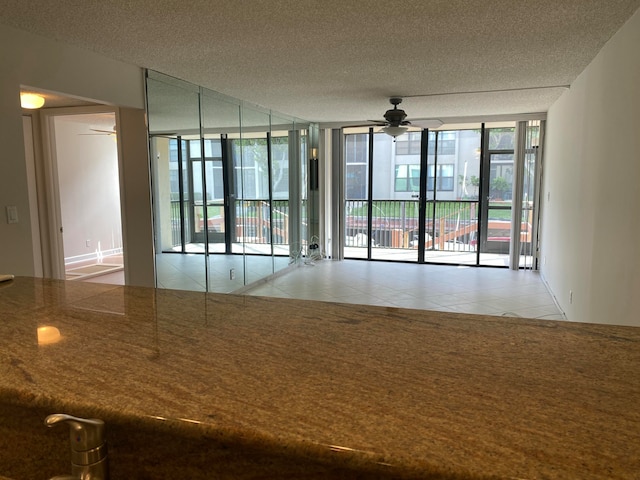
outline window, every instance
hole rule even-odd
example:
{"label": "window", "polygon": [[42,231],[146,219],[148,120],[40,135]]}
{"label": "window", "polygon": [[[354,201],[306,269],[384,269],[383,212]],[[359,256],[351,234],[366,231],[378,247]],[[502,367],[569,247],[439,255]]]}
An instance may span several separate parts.
{"label": "window", "polygon": [[271,136],[272,160],[272,169],[271,173],[272,191],[272,199],[289,199],[289,141],[288,136],[279,137]]}
{"label": "window", "polygon": [[420,180],[420,165],[415,165],[402,164],[400,165],[396,165],[395,170],[395,179],[394,190],[397,192],[419,192],[420,188],[419,182]]}
{"label": "window", "polygon": [[368,134],[350,134],[345,136],[345,159],[347,164],[352,163],[366,163],[368,160]]}
{"label": "window", "polygon": [[[435,133],[437,137],[438,151],[438,155],[456,155],[456,149],[457,131],[436,131]],[[430,134],[428,149],[428,155],[435,155],[435,140]]]}
{"label": "window", "polygon": [[[204,139],[205,159],[216,158],[222,158],[221,143],[219,139]],[[201,158],[201,143],[200,139],[196,139],[192,140],[188,140],[189,158],[193,159],[197,159]]]}
{"label": "window", "polygon": [[345,152],[346,174],[346,198],[352,200],[363,200],[367,199],[368,173],[367,167],[369,150],[368,146],[369,134],[349,134],[345,136]]}
{"label": "window", "polygon": [[179,200],[179,173],[178,171],[180,167],[178,160],[178,147],[176,139],[169,139],[169,169],[170,191],[171,201]]}
{"label": "window", "polygon": [[421,137],[421,132],[409,132],[405,134],[398,137],[397,138],[395,143],[396,147],[396,155],[420,155]]}
{"label": "window", "polygon": [[488,149],[493,151],[498,150],[513,150],[515,143],[515,128],[511,127],[506,128],[495,128],[489,129],[489,134]]}
{"label": "window", "polygon": [[[399,164],[395,168],[395,175],[394,190],[397,192],[419,192],[420,187],[419,183],[420,179],[420,165]],[[438,177],[437,178],[437,191],[454,191],[454,164],[443,164],[437,166]],[[429,165],[427,172],[427,187],[429,191],[433,191],[434,187],[434,165]]]}
{"label": "window", "polygon": [[212,161],[206,161],[206,167],[207,185],[210,186],[207,190],[207,200],[212,200],[223,201],[224,197],[224,191],[222,167],[222,160],[214,160]]}
{"label": "window", "polygon": [[452,163],[448,165],[438,165],[438,186],[439,190],[444,191],[454,191],[454,167]]}
{"label": "window", "polygon": [[366,164],[349,165],[348,163],[346,170],[346,198],[352,200],[367,200],[367,168]]}
{"label": "window", "polygon": [[[437,191],[454,191],[454,165],[452,164],[437,165],[438,178],[437,176]],[[427,187],[428,191],[434,191],[434,165],[429,165],[427,172]]]}
{"label": "window", "polygon": [[244,168],[235,167],[236,177],[236,192],[242,192],[242,196],[237,199],[252,200],[258,199],[257,190],[257,183],[255,167],[242,167]]}
{"label": "window", "polygon": [[171,162],[177,162],[178,160],[178,144],[177,139],[170,139],[169,142],[169,158]]}
{"label": "window", "polygon": [[[205,158],[206,194],[206,201],[222,201],[224,197],[224,189],[222,173],[222,160],[221,141],[218,139],[204,139],[202,144],[200,139],[185,140],[186,148],[185,156],[192,160],[194,199],[199,201],[203,200],[202,170],[201,151],[201,146],[204,145],[205,154]],[[176,159],[177,157],[177,144],[176,146]],[[185,184],[185,192],[188,188]]]}
{"label": "window", "polygon": [[232,140],[232,154],[234,170],[236,198],[246,200],[267,199],[268,195],[267,142],[266,138],[244,138]]}
{"label": "window", "polygon": [[170,192],[170,196],[171,200],[179,200],[179,174],[177,166],[177,162],[170,162],[169,167],[169,176]]}

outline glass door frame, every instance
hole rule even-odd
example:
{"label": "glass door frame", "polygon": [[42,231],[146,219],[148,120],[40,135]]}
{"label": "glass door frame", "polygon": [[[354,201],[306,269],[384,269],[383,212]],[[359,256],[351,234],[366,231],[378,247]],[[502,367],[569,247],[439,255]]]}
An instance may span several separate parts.
{"label": "glass door frame", "polygon": [[[205,251],[209,249],[208,214],[208,205],[206,200],[208,184],[206,180],[207,166],[211,166],[218,159],[214,157],[202,157],[206,151],[204,143],[207,140],[218,140],[211,138],[185,139],[181,134],[171,138],[170,141],[175,139],[177,147],[178,179],[178,189],[180,208],[180,253],[189,253],[186,248],[187,243],[204,243],[206,246]],[[230,189],[227,152],[228,152],[226,135],[220,135],[221,151],[223,198],[222,207],[224,214],[225,238],[225,253],[231,253],[231,237],[233,233],[230,200],[233,196]],[[194,162],[200,162],[202,167],[200,172],[202,185],[202,204],[204,223],[202,232],[195,232],[195,209],[196,205],[194,195]],[[194,157],[190,154],[191,148],[190,142],[198,140],[198,148],[200,156]],[[189,216],[193,221],[186,222],[184,207],[185,202],[188,202]],[[187,242],[187,234],[191,240]]]}
{"label": "glass door frame", "polygon": [[[427,130],[423,139],[423,157],[421,171],[425,171],[425,178],[421,196],[424,204],[425,216],[420,225],[425,227],[425,238],[419,242],[420,256],[419,263],[428,264],[441,264],[461,266],[479,266],[478,249],[472,250],[473,232],[477,238],[481,223],[479,219],[481,214],[481,200],[480,191],[474,196],[462,197],[467,187],[467,173],[470,179],[475,176],[476,170],[467,170],[468,162],[475,163],[473,158],[466,157],[470,152],[460,153],[463,140],[459,135],[464,132],[477,132],[479,146],[475,149],[478,153],[477,165],[478,183],[479,189],[483,158],[482,149],[484,123],[474,126],[468,125],[464,128]],[[462,253],[467,261],[435,261],[439,256],[426,253],[436,251],[449,252],[454,255]],[[457,134],[453,144],[456,157],[453,161],[449,158],[452,154],[444,142],[451,142],[451,139],[440,137],[453,132]],[[451,215],[456,217],[454,231],[448,230]],[[445,199],[441,196],[450,192],[456,192],[455,198]],[[456,173],[461,190],[456,190],[455,183]],[[464,161],[464,176],[458,173]],[[451,176],[445,174],[445,167],[451,170]],[[431,219],[430,229],[427,229],[427,218]],[[431,248],[427,249],[428,237],[431,241]],[[430,205],[430,218],[425,214]],[[445,188],[444,183],[450,184],[452,188]],[[465,242],[460,242],[460,237],[465,237]],[[470,228],[475,224],[475,232]],[[429,156],[434,157],[430,163]],[[443,216],[442,210],[448,213]],[[459,244],[465,245],[458,249]]]}
{"label": "glass door frame", "polygon": [[[344,258],[344,254],[346,227],[344,223],[346,215],[346,202],[356,200],[366,202],[367,219],[366,224],[366,258],[354,257],[362,260],[391,261],[398,261],[373,257],[374,228],[373,224],[374,218],[374,178],[375,166],[374,155],[375,135],[385,135],[377,131],[371,125],[366,132],[352,135],[367,135],[367,157],[365,170],[366,174],[366,194],[364,199],[346,199],[346,183],[345,176],[347,172],[347,166],[345,152],[346,138],[343,130],[341,130],[340,140],[343,146],[341,150],[343,154],[341,159],[342,167],[338,170],[344,173],[340,179],[344,187],[340,189],[342,198],[339,200],[345,214],[339,219],[342,223],[340,230],[344,232],[341,236],[341,250],[340,259]],[[404,263],[424,263],[424,248],[420,248],[420,245],[424,246],[424,242],[426,237],[424,224],[426,203],[427,175],[426,163],[427,159],[427,144],[424,139],[428,138],[429,129],[420,130],[421,137],[420,156],[420,176],[419,180],[420,188],[418,195],[418,244],[416,260],[405,260]],[[419,133],[415,131],[411,133]]]}
{"label": "glass door frame", "polygon": [[[512,167],[514,170],[513,174],[515,183],[515,174],[516,152],[515,148],[505,149],[490,149],[489,135],[491,134],[491,128],[486,128],[484,122],[482,125],[482,149],[480,166],[481,170],[480,179],[479,208],[480,214],[478,220],[478,233],[477,264],[480,265],[480,253],[488,253],[489,210],[508,210],[511,214],[514,206],[512,197],[512,203],[508,206],[495,206],[491,207],[491,171],[492,157],[495,155],[512,155],[514,164]],[[514,141],[517,134],[516,126],[514,123]]]}
{"label": "glass door frame", "polygon": [[[423,129],[421,133],[420,158],[420,172],[418,204],[418,255],[417,264],[425,264],[426,226],[427,186],[428,148],[429,129]],[[437,151],[437,136],[436,138],[436,153]]]}

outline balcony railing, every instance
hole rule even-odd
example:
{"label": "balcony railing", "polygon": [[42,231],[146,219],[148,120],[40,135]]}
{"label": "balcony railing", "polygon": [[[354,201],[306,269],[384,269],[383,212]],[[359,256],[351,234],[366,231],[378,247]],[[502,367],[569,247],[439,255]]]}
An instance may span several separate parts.
{"label": "balcony railing", "polygon": [[[478,231],[478,201],[426,201],[425,249],[446,250],[476,250]],[[231,241],[235,243],[289,245],[289,200],[275,200],[270,204],[268,200],[236,200],[235,205],[235,230]],[[418,200],[374,200],[372,204],[372,248],[417,249],[419,227]],[[368,201],[348,200],[345,204],[345,246],[366,248],[368,240]],[[490,208],[487,233],[489,241],[507,242],[510,235],[510,220],[491,216],[495,208]],[[222,234],[224,240],[224,221],[222,204],[211,201],[207,206],[209,239],[217,238]],[[183,206],[186,243],[191,241],[191,218],[197,218],[193,230],[196,234],[204,230],[203,205],[194,205],[191,213],[188,201]],[[171,206],[171,224],[174,246],[181,245],[180,201],[172,201]],[[531,236],[531,224],[523,219],[521,241],[529,244]],[[302,238],[306,240],[306,203],[302,202]]]}
{"label": "balcony railing", "polygon": [[[425,249],[447,251],[474,251],[477,245],[478,233],[478,213],[479,203],[475,201],[426,201],[425,221]],[[418,245],[419,219],[418,212],[418,200],[373,200],[372,205],[371,234],[373,248],[398,249],[415,249]],[[345,204],[345,245],[349,247],[368,247],[368,201],[348,200]],[[488,210],[489,217],[486,223],[487,235],[487,247],[495,248],[499,244],[508,249],[511,234],[510,205],[498,205],[493,202]],[[531,221],[531,209],[526,209],[523,213],[520,238],[523,246],[529,247],[531,243],[532,226]]]}
{"label": "balcony railing", "polygon": [[[372,205],[372,247],[405,249],[417,247],[419,224],[418,200],[373,200]],[[426,234],[426,248],[445,248],[449,242],[463,242],[469,244],[477,227],[477,202],[468,201],[427,201],[425,226]],[[367,238],[368,202],[348,200],[345,206],[346,215],[345,230],[347,246],[367,246]]]}
{"label": "balcony railing", "polygon": [[[231,241],[235,243],[243,243],[285,245],[289,245],[289,200],[275,200],[270,203],[268,200],[238,200],[234,202],[235,212],[235,230]],[[190,202],[183,202],[183,209],[186,241],[191,242],[191,233],[197,234],[205,230],[204,209],[201,204],[193,204],[193,212],[190,212]],[[218,239],[225,231],[224,210],[222,202],[207,202],[207,225],[210,242],[214,238]],[[180,245],[182,241],[182,236],[180,214],[180,201],[172,201],[170,211],[171,219],[172,241],[174,246]],[[306,225],[306,202],[303,202],[301,214],[303,219],[303,236]],[[192,233],[189,219],[192,216],[197,218]]]}
{"label": "balcony railing", "polygon": [[275,200],[270,203],[268,200],[237,200],[235,204],[236,214],[235,241],[244,243],[284,245],[289,244],[289,200]]}

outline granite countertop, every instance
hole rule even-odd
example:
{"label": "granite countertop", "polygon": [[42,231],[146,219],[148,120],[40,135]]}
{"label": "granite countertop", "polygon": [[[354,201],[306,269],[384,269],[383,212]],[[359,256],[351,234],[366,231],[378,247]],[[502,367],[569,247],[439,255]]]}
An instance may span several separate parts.
{"label": "granite countertop", "polygon": [[[300,469],[286,478],[522,478],[636,478],[640,469],[640,328],[458,314],[360,305],[164,290],[16,277],[15,281],[0,285],[0,403],[6,419],[34,410],[39,428],[44,415],[57,408],[71,414],[92,414],[116,426],[111,448],[116,471],[125,429],[159,429],[154,442],[179,437],[184,446],[193,441],[191,464],[199,463],[200,442],[209,442],[205,456],[226,452],[224,462],[250,462],[245,478],[278,478],[264,473],[281,467],[272,457]],[[56,343],[38,346],[36,329],[46,324],[58,328],[62,338]],[[234,449],[246,449],[251,455],[230,455]],[[0,475],[19,477],[1,469]]]}

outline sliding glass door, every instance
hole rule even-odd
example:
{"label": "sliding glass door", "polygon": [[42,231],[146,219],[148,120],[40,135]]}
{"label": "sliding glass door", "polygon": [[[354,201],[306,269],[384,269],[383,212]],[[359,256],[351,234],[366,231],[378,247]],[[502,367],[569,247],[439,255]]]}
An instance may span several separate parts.
{"label": "sliding glass door", "polygon": [[[420,190],[421,160],[420,150],[421,140],[421,131],[407,133],[394,140],[385,133],[373,133],[372,198],[371,221],[373,243],[370,258],[378,260],[397,260],[411,262],[418,262],[418,248],[417,244]],[[390,172],[387,176],[378,172]]]}
{"label": "sliding glass door", "polygon": [[514,180],[514,156],[515,126],[509,125],[503,127],[485,128],[485,147],[483,167],[483,174],[482,197],[487,200],[482,203],[482,218],[479,241],[480,265],[508,265],[511,233],[512,201],[512,196]]}
{"label": "sliding glass door", "polygon": [[369,191],[370,140],[373,134],[372,130],[353,130],[345,136],[345,148],[344,152],[345,168],[345,226],[344,253],[346,258],[370,258],[370,241],[371,225]]}
{"label": "sliding glass door", "polygon": [[221,142],[220,138],[206,138],[201,141],[199,139],[186,141],[188,163],[187,164],[190,175],[186,195],[193,198],[192,206],[193,210],[192,217],[196,220],[192,224],[191,240],[190,244],[192,249],[196,251],[205,251],[205,245],[209,252],[225,252],[225,234],[224,209],[225,189],[222,172],[222,163]]}
{"label": "sliding glass door", "polygon": [[[412,262],[427,262],[475,264],[477,260],[474,243],[478,222],[478,207],[481,137],[479,129],[428,132],[428,142],[424,141],[422,131],[410,131],[394,139],[384,133],[377,133],[373,130],[345,130],[345,224],[344,257],[351,258]],[[421,212],[424,212],[424,221],[420,224]]]}
{"label": "sliding glass door", "polygon": [[482,204],[481,224],[479,242],[479,264],[484,265],[508,265],[513,268],[538,268],[534,263],[536,230],[538,214],[541,163],[539,147],[541,131],[541,121],[531,121],[515,124],[497,125],[485,129],[485,148],[483,170],[482,197],[487,200]]}
{"label": "sliding glass door", "polygon": [[[528,143],[521,156],[522,168],[516,171],[516,123],[478,124],[456,129],[441,129],[427,132],[409,131],[395,139],[372,129],[344,129],[345,208],[344,213],[344,257],[377,260],[475,265],[508,266],[512,263],[513,235],[520,239],[516,248],[531,256],[538,163],[537,146],[540,127],[520,121],[520,127]],[[514,192],[519,185],[522,193],[522,202],[516,211],[512,206]],[[516,214],[522,218],[521,225],[514,219]],[[523,265],[530,261],[515,261]]]}
{"label": "sliding glass door", "polygon": [[429,132],[427,154],[427,197],[425,228],[426,232],[424,248],[425,254],[424,262],[474,265],[477,261],[475,242],[478,230],[479,194],[481,151],[481,128],[434,131]]}

